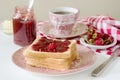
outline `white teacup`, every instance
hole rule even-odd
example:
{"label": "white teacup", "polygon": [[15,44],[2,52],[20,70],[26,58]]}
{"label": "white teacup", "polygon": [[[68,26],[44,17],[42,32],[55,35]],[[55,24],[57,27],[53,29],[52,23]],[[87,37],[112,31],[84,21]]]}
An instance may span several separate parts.
{"label": "white teacup", "polygon": [[55,34],[62,36],[66,36],[71,34],[72,33],[72,29],[75,24],[79,14],[79,10],[75,8],[69,7],[57,7],[59,8],[55,8],[49,11],[49,15],[50,21],[52,25],[53,26],[54,26],[56,34],[55,32]]}

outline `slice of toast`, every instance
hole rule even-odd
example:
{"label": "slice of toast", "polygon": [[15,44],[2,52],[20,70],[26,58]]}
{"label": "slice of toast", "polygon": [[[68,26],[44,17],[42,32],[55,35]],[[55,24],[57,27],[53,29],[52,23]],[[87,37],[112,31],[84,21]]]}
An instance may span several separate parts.
{"label": "slice of toast", "polygon": [[71,64],[72,60],[68,59],[61,59],[47,58],[42,58],[38,59],[32,58],[28,58],[26,57],[25,59],[27,64],[33,66],[38,67],[42,67],[50,69],[61,70],[59,71],[66,70],[67,70],[71,68]]}
{"label": "slice of toast", "polygon": [[[76,41],[74,40],[68,40],[70,41],[66,40],[68,41],[62,40],[50,39],[37,37],[33,43],[24,50],[23,54],[25,58],[26,62],[26,64],[37,67],[42,67],[51,69],[60,70],[67,70],[71,68],[72,61],[78,58],[78,55],[76,45]],[[59,52],[59,47],[62,50],[60,51]],[[53,45],[51,47],[51,43],[55,45]],[[44,39],[46,40],[48,41],[44,41]],[[52,47],[52,52],[51,50]],[[50,48],[50,52],[49,50]]]}
{"label": "slice of toast", "polygon": [[[68,49],[65,50],[67,51],[61,52],[51,52],[41,51],[37,51],[33,49],[33,45],[37,44],[40,42],[38,41],[42,39],[39,37],[37,37],[35,41],[25,50],[24,50],[23,54],[25,57],[34,58],[54,58],[61,59],[70,58],[76,59],[78,55],[77,53],[76,46],[76,41],[74,40],[70,40],[69,42],[71,43],[68,45]],[[66,40],[54,40],[57,41],[61,41],[61,43],[65,41]],[[57,47],[61,48],[62,45],[60,45]],[[73,57],[74,55],[74,58]]]}

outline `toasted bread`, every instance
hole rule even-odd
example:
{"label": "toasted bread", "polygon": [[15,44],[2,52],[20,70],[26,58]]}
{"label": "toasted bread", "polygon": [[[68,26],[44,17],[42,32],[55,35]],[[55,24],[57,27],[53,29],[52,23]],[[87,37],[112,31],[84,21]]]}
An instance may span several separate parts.
{"label": "toasted bread", "polygon": [[[62,59],[66,58],[70,58],[73,56],[71,55],[76,55],[77,58],[76,42],[75,40],[70,40],[70,43],[67,50],[64,52],[49,52],[41,51],[37,51],[33,50],[32,46],[38,42],[40,38],[38,38],[24,51],[23,54],[24,56],[34,58],[42,58],[40,57],[45,58],[59,58],[57,59],[61,58],[59,59],[63,58]],[[63,39],[62,41],[64,41]]]}
{"label": "toasted bread", "polygon": [[32,66],[39,67],[43,67],[51,69],[60,70],[66,70],[70,69],[72,60],[68,59],[61,59],[47,58],[34,59],[32,58],[25,58],[27,64]]}
{"label": "toasted bread", "polygon": [[[67,41],[70,43],[67,45],[67,49],[65,49],[65,51],[60,52],[58,51],[54,52],[56,51],[51,52],[47,51],[39,51],[39,48],[38,51],[32,47],[40,42],[38,41],[42,39],[39,37],[37,37],[33,43],[24,50],[23,54],[25,58],[26,62],[26,64],[37,67],[42,67],[58,70],[67,70],[71,68],[72,61],[78,58],[77,50],[76,46],[76,42],[75,40],[71,40]],[[58,40],[55,39],[56,41],[60,41],[60,43],[66,41],[64,40]],[[63,44],[59,45],[61,44],[57,45],[57,48],[60,48],[62,45]]]}

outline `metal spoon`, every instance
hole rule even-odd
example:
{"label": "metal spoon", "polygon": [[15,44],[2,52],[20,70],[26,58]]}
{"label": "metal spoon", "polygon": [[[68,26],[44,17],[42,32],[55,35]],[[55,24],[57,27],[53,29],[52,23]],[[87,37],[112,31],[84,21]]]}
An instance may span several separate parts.
{"label": "metal spoon", "polygon": [[120,46],[117,46],[114,51],[114,52],[111,56],[110,58],[109,58],[100,65],[94,70],[92,70],[94,71],[90,74],[95,77],[100,76],[100,74],[102,74],[104,70],[111,62],[115,60],[118,55],[118,50],[120,47]]}
{"label": "metal spoon", "polygon": [[27,10],[27,14],[25,20],[24,20],[25,22],[28,18],[28,16],[33,6],[34,0],[29,0],[29,5]]}

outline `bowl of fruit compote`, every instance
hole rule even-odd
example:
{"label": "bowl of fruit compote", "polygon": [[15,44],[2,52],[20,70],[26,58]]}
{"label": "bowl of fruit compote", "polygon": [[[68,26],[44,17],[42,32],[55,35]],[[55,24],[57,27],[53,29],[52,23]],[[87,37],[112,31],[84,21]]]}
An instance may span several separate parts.
{"label": "bowl of fruit compote", "polygon": [[82,45],[92,48],[97,49],[104,49],[114,46],[117,42],[116,38],[115,38],[112,36],[108,34],[98,32],[95,28],[90,29],[92,28],[88,29],[87,30],[87,34],[84,36],[80,38],[80,41]]}

